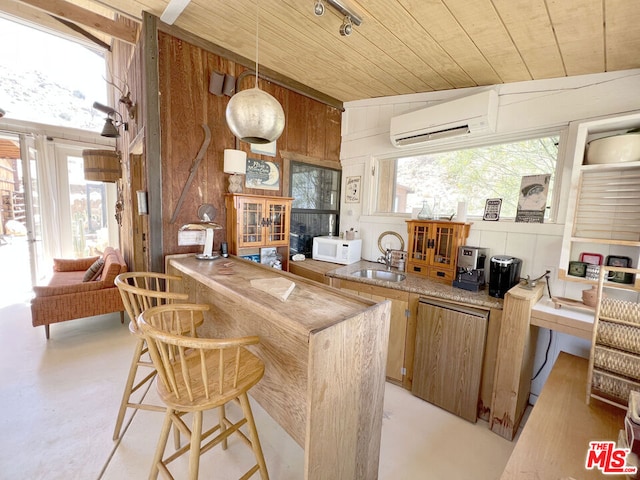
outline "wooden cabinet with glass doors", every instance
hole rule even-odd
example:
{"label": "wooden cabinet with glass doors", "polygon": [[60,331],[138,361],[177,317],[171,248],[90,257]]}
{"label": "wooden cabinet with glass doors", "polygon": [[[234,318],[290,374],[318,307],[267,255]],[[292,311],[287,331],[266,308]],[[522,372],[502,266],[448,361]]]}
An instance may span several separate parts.
{"label": "wooden cabinet with glass doors", "polygon": [[469,233],[470,224],[456,222],[410,220],[407,222],[408,232],[408,249],[407,272],[423,275],[431,279],[451,284],[455,277],[458,246],[464,245]]}
{"label": "wooden cabinet with glass doors", "polygon": [[273,197],[253,195],[233,194],[227,194],[225,199],[227,215],[227,240],[230,254],[253,259],[259,261],[265,250],[275,248],[283,270],[288,270],[289,256],[289,248],[290,218],[292,197]]}

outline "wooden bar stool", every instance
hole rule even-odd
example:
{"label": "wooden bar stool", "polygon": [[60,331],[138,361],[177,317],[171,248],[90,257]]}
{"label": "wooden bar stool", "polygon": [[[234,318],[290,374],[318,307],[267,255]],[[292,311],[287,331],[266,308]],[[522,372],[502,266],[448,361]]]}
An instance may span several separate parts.
{"label": "wooden bar stool", "polygon": [[[173,478],[167,464],[189,451],[189,479],[194,480],[198,478],[200,455],[221,443],[224,450],[229,436],[235,433],[252,448],[256,462],[241,478],[246,480],[259,471],[262,480],[268,480],[268,474],[247,393],[264,376],[264,363],[244,347],[260,343],[257,336],[222,339],[196,338],[169,333],[167,328],[175,323],[175,318],[190,315],[194,318],[201,316],[202,312],[210,308],[206,305],[184,304],[173,304],[155,307],[145,310],[138,319],[138,325],[146,339],[150,355],[158,373],[156,383],[159,395],[166,405],[166,412],[149,479],[155,479],[161,471],[165,478]],[[165,458],[165,452],[168,436],[172,425],[190,438],[190,442]],[[237,401],[241,407],[244,417],[233,424],[225,415],[224,406],[231,401]],[[218,424],[203,433],[203,411],[219,407]],[[193,417],[191,429],[182,419],[185,413],[191,413]],[[249,432],[248,438],[239,428],[246,424]]]}
{"label": "wooden bar stool", "polygon": [[[156,376],[156,371],[151,360],[147,355],[148,349],[144,338],[137,326],[136,320],[143,311],[151,307],[188,299],[188,294],[171,292],[170,287],[183,279],[178,276],[152,272],[129,272],[118,275],[115,280],[130,320],[129,326],[130,332],[138,337],[121,402],[112,439],[117,440],[120,436],[122,426],[127,408],[139,409],[164,412],[166,408],[162,406],[143,403],[139,401],[131,401],[132,394],[150,382]],[[174,327],[174,332],[184,335],[196,336],[196,328],[203,323],[203,317],[201,312],[196,316],[184,316]],[[147,374],[136,383],[136,378],[139,366],[147,370]]]}

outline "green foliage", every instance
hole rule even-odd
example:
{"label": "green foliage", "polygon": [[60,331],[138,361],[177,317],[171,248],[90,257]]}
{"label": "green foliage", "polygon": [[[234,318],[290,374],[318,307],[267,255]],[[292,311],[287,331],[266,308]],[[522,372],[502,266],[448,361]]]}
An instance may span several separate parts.
{"label": "green foliage", "polygon": [[[434,213],[451,214],[457,211],[457,202],[463,199],[467,201],[467,210],[469,215],[482,216],[487,198],[503,198],[501,217],[515,217],[522,176],[548,173],[552,174],[550,192],[553,192],[553,187],[558,149],[558,137],[547,137],[516,142],[434,154],[398,158],[396,184],[409,189],[407,211],[422,205],[422,200],[430,200],[434,206]],[[551,204],[548,198],[547,205]]]}

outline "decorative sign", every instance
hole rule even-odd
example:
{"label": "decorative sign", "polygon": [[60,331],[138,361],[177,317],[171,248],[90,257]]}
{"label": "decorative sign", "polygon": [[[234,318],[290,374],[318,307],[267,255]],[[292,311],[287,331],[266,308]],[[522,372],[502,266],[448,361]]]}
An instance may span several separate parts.
{"label": "decorative sign", "polygon": [[543,223],[546,206],[549,185],[551,174],[543,174],[541,175],[532,175],[522,177],[520,193],[515,221],[527,223]]}
{"label": "decorative sign", "polygon": [[486,199],[485,211],[483,216],[483,220],[488,221],[498,221],[500,217],[500,213],[502,201],[503,200],[498,198],[496,199]]}
{"label": "decorative sign", "polygon": [[345,203],[360,203],[361,176],[354,176],[352,177],[347,177],[346,182],[346,188]]}
{"label": "decorative sign", "polygon": [[280,171],[278,165],[273,162],[247,158],[245,188],[271,190],[279,190]]}

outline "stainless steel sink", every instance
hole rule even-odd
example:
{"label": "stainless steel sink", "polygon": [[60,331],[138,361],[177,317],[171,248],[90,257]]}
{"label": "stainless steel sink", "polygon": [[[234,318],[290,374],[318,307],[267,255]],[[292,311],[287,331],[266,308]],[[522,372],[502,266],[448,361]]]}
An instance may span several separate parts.
{"label": "stainless steel sink", "polygon": [[406,275],[400,273],[388,271],[380,270],[368,269],[364,269],[351,273],[351,276],[362,278],[366,278],[386,281],[397,282],[404,280],[406,277]]}

